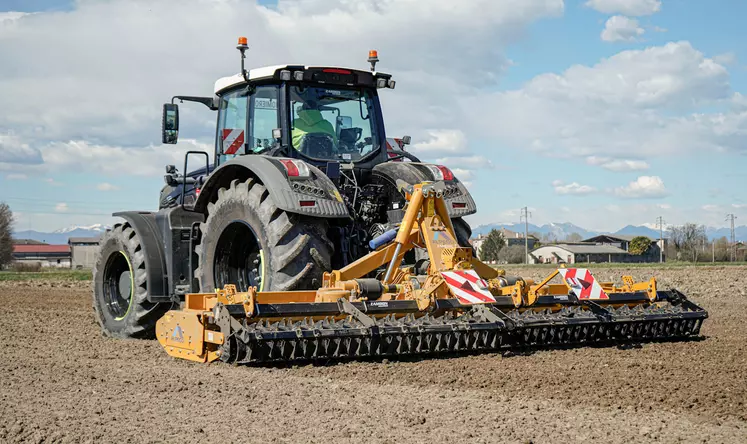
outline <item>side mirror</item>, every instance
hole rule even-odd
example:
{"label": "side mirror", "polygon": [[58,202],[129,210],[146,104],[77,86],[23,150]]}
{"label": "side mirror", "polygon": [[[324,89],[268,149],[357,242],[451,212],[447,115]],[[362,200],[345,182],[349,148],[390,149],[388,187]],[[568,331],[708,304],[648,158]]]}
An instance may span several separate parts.
{"label": "side mirror", "polygon": [[411,136],[407,135],[404,135],[401,140],[403,145],[409,145],[411,142]]}
{"label": "side mirror", "polygon": [[176,144],[178,138],[179,120],[178,105],[174,104],[163,104],[162,127],[162,143],[167,144]]}

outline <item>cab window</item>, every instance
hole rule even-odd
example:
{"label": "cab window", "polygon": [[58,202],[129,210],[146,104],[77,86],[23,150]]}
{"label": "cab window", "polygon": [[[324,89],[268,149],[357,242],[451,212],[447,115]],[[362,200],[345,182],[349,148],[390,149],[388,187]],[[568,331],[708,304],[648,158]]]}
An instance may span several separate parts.
{"label": "cab window", "polygon": [[275,143],[272,134],[273,130],[280,127],[278,109],[278,87],[274,86],[259,86],[250,97],[250,135],[248,149],[252,152],[259,152],[269,148]]}
{"label": "cab window", "polygon": [[245,154],[246,148],[247,98],[243,89],[242,90],[229,93],[222,97],[220,104],[217,140],[217,145],[216,149],[219,154],[219,163],[223,163],[239,155]]}

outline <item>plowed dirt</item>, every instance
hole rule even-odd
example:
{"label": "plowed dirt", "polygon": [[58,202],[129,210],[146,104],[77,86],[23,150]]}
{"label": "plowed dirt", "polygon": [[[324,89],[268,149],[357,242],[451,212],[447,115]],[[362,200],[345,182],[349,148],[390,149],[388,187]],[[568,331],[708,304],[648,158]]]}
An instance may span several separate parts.
{"label": "plowed dirt", "polygon": [[[638,348],[590,348],[544,351],[523,355],[496,354],[403,362],[367,362],[281,368],[235,367],[223,364],[201,365],[169,358],[155,341],[126,341],[103,338],[93,318],[89,284],[72,282],[0,282],[0,421],[0,442],[247,442],[390,443],[521,442],[549,443],[587,441],[622,443],[641,441],[747,443],[747,267],[686,267],[666,269],[601,269],[595,272],[599,279],[616,278],[627,272],[642,280],[654,273],[665,287],[675,286],[709,311],[703,341],[644,345]],[[509,271],[539,279],[547,270],[520,267]]]}

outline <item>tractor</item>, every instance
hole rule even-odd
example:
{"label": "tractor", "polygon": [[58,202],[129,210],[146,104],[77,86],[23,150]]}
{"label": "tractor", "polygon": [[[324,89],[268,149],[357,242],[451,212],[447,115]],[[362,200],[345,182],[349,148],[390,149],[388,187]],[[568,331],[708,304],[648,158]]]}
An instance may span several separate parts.
{"label": "tractor", "polygon": [[[315,290],[321,286],[323,273],[346,266],[376,249],[371,241],[396,228],[403,218],[406,201],[401,188],[425,182],[444,182],[443,196],[459,246],[469,247],[470,227],[462,218],[476,212],[476,204],[465,187],[446,166],[424,163],[405,149],[410,137],[388,140],[378,91],[395,89],[395,81],[390,74],[376,71],[377,51],[369,52],[370,70],[323,66],[281,65],[245,70],[247,41],[240,37],[238,47],[241,65],[239,74],[217,80],[211,97],[175,96],[162,107],[162,143],[177,144],[179,127],[179,102],[197,102],[217,113],[215,152],[187,151],[181,174],[174,165],[167,165],[157,211],[126,211],[113,214],[122,220],[103,236],[94,271],[93,305],[97,319],[106,335],[122,338],[153,338],[157,321],[170,309],[183,303],[186,294],[212,292],[232,284],[237,291],[284,292],[292,290]],[[422,247],[404,257],[410,263],[424,262]],[[199,168],[189,171],[189,160],[199,159]]]}

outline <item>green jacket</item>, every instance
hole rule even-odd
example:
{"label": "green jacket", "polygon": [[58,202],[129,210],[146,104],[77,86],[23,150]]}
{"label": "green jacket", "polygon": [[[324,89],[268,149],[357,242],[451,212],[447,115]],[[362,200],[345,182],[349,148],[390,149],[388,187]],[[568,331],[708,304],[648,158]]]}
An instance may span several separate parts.
{"label": "green jacket", "polygon": [[292,131],[292,141],[294,148],[298,149],[303,136],[308,133],[317,133],[328,134],[333,138],[335,143],[337,143],[337,138],[335,130],[332,124],[323,118],[320,110],[308,109],[307,110],[298,110],[298,117],[294,122],[294,127]]}

